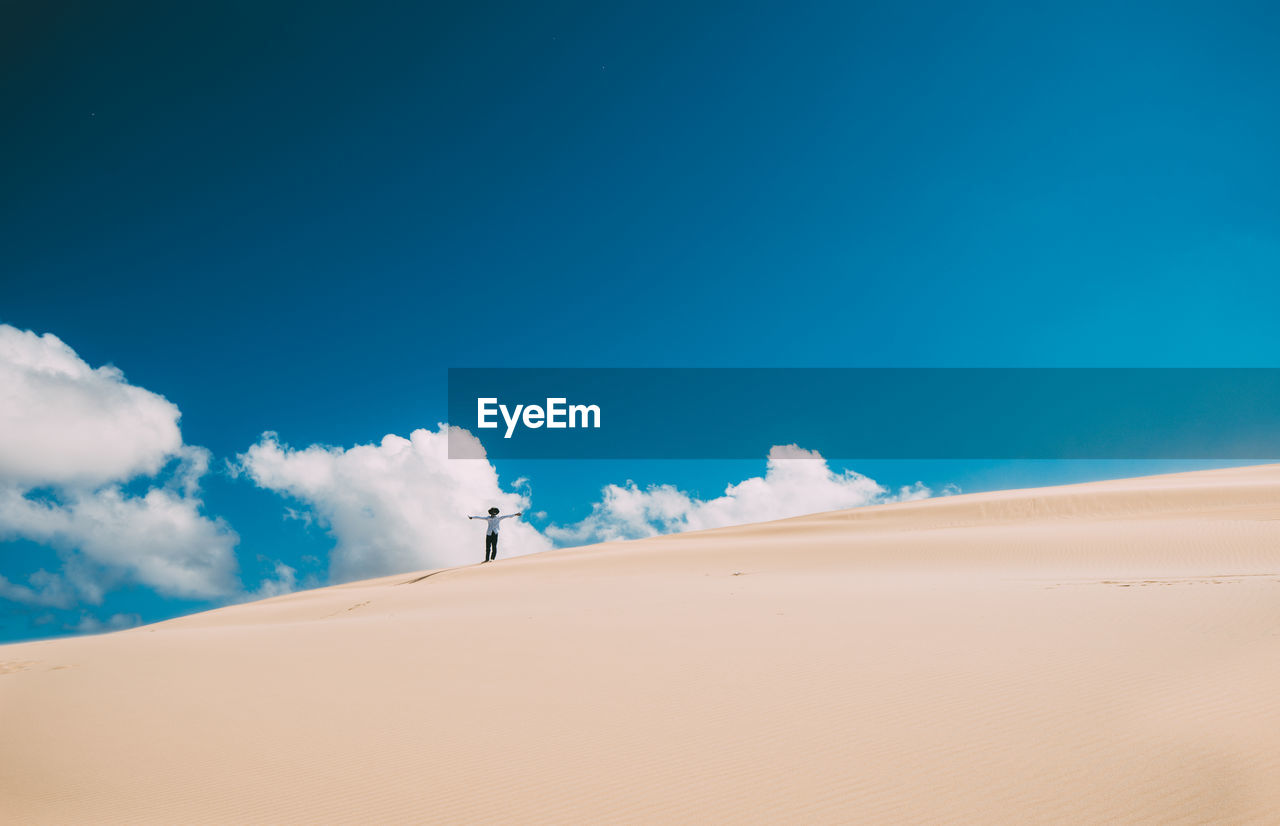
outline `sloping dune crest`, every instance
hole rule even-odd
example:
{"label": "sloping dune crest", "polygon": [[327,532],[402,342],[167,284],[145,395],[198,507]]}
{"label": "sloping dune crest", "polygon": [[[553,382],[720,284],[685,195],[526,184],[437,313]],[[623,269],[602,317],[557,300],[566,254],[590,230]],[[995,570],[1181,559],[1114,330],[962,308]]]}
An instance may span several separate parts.
{"label": "sloping dune crest", "polygon": [[20,823],[651,823],[1280,823],[1280,464],[896,504],[626,543],[613,543],[437,572],[421,572],[304,592],[111,634],[0,647],[0,821]]}

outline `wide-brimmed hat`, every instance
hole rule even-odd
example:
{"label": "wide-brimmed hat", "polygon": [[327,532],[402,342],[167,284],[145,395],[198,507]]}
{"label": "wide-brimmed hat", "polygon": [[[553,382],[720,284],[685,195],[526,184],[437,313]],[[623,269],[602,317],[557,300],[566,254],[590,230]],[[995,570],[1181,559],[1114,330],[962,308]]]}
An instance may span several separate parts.
{"label": "wide-brimmed hat", "polygon": [[493,507],[489,509],[488,513],[491,515],[496,515],[500,512],[498,507]]}

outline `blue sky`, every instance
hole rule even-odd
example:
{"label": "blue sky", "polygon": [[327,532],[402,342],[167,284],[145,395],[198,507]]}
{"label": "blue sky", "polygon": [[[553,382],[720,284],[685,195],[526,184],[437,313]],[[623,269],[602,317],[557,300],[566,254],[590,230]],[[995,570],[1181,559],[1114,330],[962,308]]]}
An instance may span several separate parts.
{"label": "blue sky", "polygon": [[[1276,85],[1280,65],[1269,4],[768,4],[321,4],[86,4],[18,9],[0,37],[0,95],[11,127],[0,133],[6,163],[0,217],[0,323],[57,336],[90,366],[118,365],[130,384],[163,396],[180,409],[183,442],[211,452],[199,507],[234,528],[240,578],[249,589],[279,561],[322,578],[335,538],[321,526],[281,515],[306,506],[225,470],[267,430],[291,446],[368,444],[443,420],[448,366],[1276,366],[1280,358],[1272,311],[1280,297]],[[561,525],[587,517],[606,483],[670,484],[708,498],[765,469],[766,443],[757,462],[496,462],[503,485],[527,476],[534,508]],[[918,481],[973,490],[1171,469],[1118,464],[834,462],[894,487]],[[209,605],[124,582],[96,602],[53,609],[0,600],[0,639],[67,633],[86,617],[155,619]],[[64,563],[55,547],[13,536],[0,547],[0,575],[16,583]]]}

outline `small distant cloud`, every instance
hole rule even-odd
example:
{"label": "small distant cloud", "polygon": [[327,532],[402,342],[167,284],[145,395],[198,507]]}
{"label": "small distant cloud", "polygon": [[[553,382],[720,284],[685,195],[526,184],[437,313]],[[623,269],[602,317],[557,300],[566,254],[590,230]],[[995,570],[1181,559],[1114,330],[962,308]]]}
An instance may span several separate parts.
{"label": "small distant cloud", "polygon": [[115,613],[105,620],[100,620],[88,614],[83,614],[79,622],[66,627],[79,634],[94,634],[122,630],[140,625],[142,620],[139,615],[132,613]]}
{"label": "small distant cloud", "polygon": [[78,600],[74,590],[61,575],[50,573],[42,569],[30,575],[26,585],[16,584],[0,574],[0,598],[24,605],[65,609],[74,606]]}
{"label": "small distant cloud", "polygon": [[311,527],[314,521],[312,512],[310,510],[287,507],[284,510],[284,517],[286,520],[301,521],[307,528]]}
{"label": "small distant cloud", "polygon": [[264,579],[257,590],[250,598],[267,598],[295,592],[298,585],[296,569],[280,561],[276,561],[273,566],[273,576]]}
{"label": "small distant cloud", "polygon": [[722,496],[704,500],[668,484],[651,485],[642,489],[633,482],[607,485],[587,518],[567,526],[549,526],[546,534],[562,545],[640,538],[675,532],[704,529],[780,519],[800,515],[898,501],[922,499],[934,495],[930,488],[919,482],[891,492],[867,476],[851,471],[835,473],[819,453],[791,445],[773,446],[768,455],[765,475],[729,485]]}

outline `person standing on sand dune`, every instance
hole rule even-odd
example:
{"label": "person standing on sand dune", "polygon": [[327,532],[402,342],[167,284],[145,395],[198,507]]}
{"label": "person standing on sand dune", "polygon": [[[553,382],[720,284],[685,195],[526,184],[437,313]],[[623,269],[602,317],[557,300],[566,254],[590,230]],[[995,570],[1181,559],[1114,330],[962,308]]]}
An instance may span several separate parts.
{"label": "person standing on sand dune", "polygon": [[509,518],[521,516],[523,512],[499,516],[499,509],[495,507],[489,509],[488,516],[468,516],[468,519],[484,519],[487,523],[487,527],[484,562],[492,561],[496,558],[498,539],[499,525],[502,520]]}

